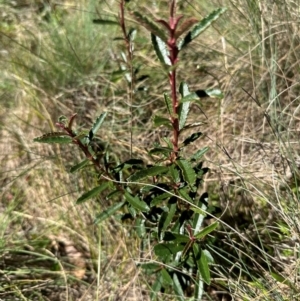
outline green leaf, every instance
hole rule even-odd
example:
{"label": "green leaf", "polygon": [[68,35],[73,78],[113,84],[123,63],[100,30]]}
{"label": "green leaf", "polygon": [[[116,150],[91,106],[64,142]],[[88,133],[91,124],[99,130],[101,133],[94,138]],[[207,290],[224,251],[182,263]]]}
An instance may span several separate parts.
{"label": "green leaf", "polygon": [[135,11],[131,13],[133,14],[132,15],[137,22],[144,27],[149,30],[152,34],[157,36],[163,41],[167,41],[167,39],[164,30],[163,30],[154,23],[148,19],[145,15],[141,14],[140,12]]}
{"label": "green leaf", "polygon": [[146,169],[141,170],[135,173],[127,179],[129,180],[127,181],[133,182],[137,181],[149,176],[157,176],[167,172],[168,171],[168,167],[164,166],[153,166]]}
{"label": "green leaf", "polygon": [[172,232],[168,231],[166,231],[163,239],[165,240],[163,241],[172,241],[178,244],[183,242],[186,243],[189,241],[190,241],[190,239],[189,237],[185,235]]}
{"label": "green leaf", "polygon": [[193,203],[193,201],[191,197],[189,195],[186,187],[179,189],[178,192],[181,197],[191,203]]}
{"label": "green leaf", "polygon": [[150,206],[152,207],[160,204],[166,199],[170,197],[170,193],[166,193],[168,192],[164,193],[163,193],[157,196],[151,200]]}
{"label": "green leaf", "polygon": [[151,149],[149,152],[150,155],[156,155],[163,154],[167,156],[174,151],[173,150],[172,148],[164,147],[158,147]]}
{"label": "green leaf", "polygon": [[218,98],[223,99],[224,97],[224,95],[221,90],[217,89],[206,89],[205,91],[208,96],[212,98]]}
{"label": "green leaf", "polygon": [[207,235],[213,231],[217,228],[219,224],[218,222],[215,222],[210,225],[206,227],[196,234],[194,236],[195,238],[200,239]]}
{"label": "green leaf", "polygon": [[171,100],[168,94],[166,93],[164,93],[164,98],[167,109],[170,116],[174,115],[173,114],[173,111],[172,104]]}
{"label": "green leaf", "polygon": [[160,270],[161,266],[157,263],[147,262],[148,263],[143,263],[138,266],[140,267],[148,274],[152,274],[159,270]]}
{"label": "green leaf", "polygon": [[152,286],[151,285],[151,289],[150,300],[155,300],[156,296],[157,298],[157,293],[161,290],[162,286],[162,282],[161,275],[160,277],[156,277],[156,279]]}
{"label": "green leaf", "polygon": [[209,147],[205,147],[199,150],[191,156],[191,160],[195,161],[203,157],[203,156],[209,149]]}
{"label": "green leaf", "polygon": [[162,234],[168,227],[172,221],[174,216],[176,212],[176,208],[177,204],[175,203],[174,203],[170,205],[169,210],[168,212],[163,212],[161,215],[158,225],[158,235],[160,241],[162,238]]}
{"label": "green leaf", "polygon": [[189,93],[189,94],[185,96],[180,99],[180,103],[189,102],[197,100],[199,100],[199,99],[198,95],[194,92],[193,93]]}
{"label": "green leaf", "polygon": [[203,299],[202,298],[204,293],[204,283],[200,276],[200,272],[198,269],[197,274],[196,281],[195,283],[194,298],[195,301],[199,301]]}
{"label": "green leaf", "polygon": [[172,128],[171,121],[168,119],[167,118],[156,115],[155,115],[153,119],[154,125],[156,127],[158,127],[162,125],[169,127],[167,128]]}
{"label": "green leaf", "polygon": [[101,126],[107,114],[107,112],[102,113],[98,118],[97,118],[92,127],[90,131],[94,134],[92,135],[95,135]]}
{"label": "green leaf", "polygon": [[184,246],[183,245],[179,245],[176,243],[160,243],[154,246],[154,251],[155,255],[161,258],[165,258],[169,256],[170,255],[174,255],[183,250]]}
{"label": "green leaf", "polygon": [[200,229],[201,229],[204,218],[206,215],[205,211],[207,210],[208,204],[208,195],[209,194],[205,193],[200,197],[199,201],[198,206],[199,209],[192,208],[192,210],[196,213],[194,214],[193,223],[194,233],[199,233]]}
{"label": "green leaf", "polygon": [[203,254],[206,256],[208,263],[214,263],[214,260],[211,254],[208,250],[204,249],[203,251],[202,249]]}
{"label": "green leaf", "polygon": [[187,146],[189,144],[195,141],[200,137],[201,137],[202,133],[201,132],[198,132],[194,133],[190,136],[184,140],[181,147]]}
{"label": "green leaf", "polygon": [[178,49],[180,50],[186,46],[193,40],[197,37],[205,30],[215,21],[219,18],[221,14],[223,14],[226,10],[226,8],[219,8],[200,21],[198,24],[193,27],[191,31],[189,31],[182,41],[180,41],[178,45]]}
{"label": "green leaf", "polygon": [[118,25],[118,26],[120,25],[119,22],[111,20],[103,19],[94,19],[93,22],[94,24],[109,25]]}
{"label": "green leaf", "polygon": [[139,197],[131,195],[132,194],[127,191],[125,191],[124,194],[125,199],[127,200],[129,204],[130,204],[136,209],[142,211],[148,212],[150,209],[148,205],[142,200]]}
{"label": "green leaf", "polygon": [[186,160],[182,159],[179,159],[175,161],[176,163],[179,167],[181,169],[184,180],[190,185],[188,186],[192,186],[195,184],[196,178],[196,174],[190,163]]}
{"label": "green leaf", "polygon": [[[201,277],[206,284],[209,285],[210,285],[211,278],[210,277],[210,272],[207,258],[205,253],[201,249],[201,254],[200,259],[197,260],[198,269],[199,269]],[[195,243],[193,246],[195,254],[198,250]],[[196,256],[197,258],[197,255]]]}
{"label": "green leaf", "polygon": [[[181,130],[184,128],[187,118],[189,111],[190,105],[190,101],[187,101],[183,103],[180,103],[178,111],[179,113],[179,130]],[[183,98],[190,94],[188,86],[186,83],[182,82],[180,85],[179,90],[180,93],[182,98]]]}
{"label": "green leaf", "polygon": [[111,216],[122,207],[125,203],[126,202],[120,202],[111,206],[96,216],[94,222],[96,224],[100,223]]}
{"label": "green leaf", "polygon": [[178,277],[177,273],[174,273],[173,276],[173,287],[175,292],[177,296],[177,299],[181,301],[184,301],[185,299],[184,293],[180,282],[178,278]]}
{"label": "green leaf", "polygon": [[180,181],[180,174],[178,168],[178,166],[174,164],[172,164],[169,168],[170,174],[174,183],[179,183]]}
{"label": "green leaf", "polygon": [[109,182],[106,182],[101,185],[96,187],[89,191],[85,193],[80,197],[77,199],[76,204],[79,204],[84,202],[96,196],[102,192],[103,191],[107,189],[110,184]]}
{"label": "green leaf", "polygon": [[170,275],[168,271],[164,268],[161,271],[161,276],[163,283],[163,284],[168,285],[172,285],[173,283],[172,277]]}
{"label": "green leaf", "polygon": [[172,65],[169,57],[169,51],[166,44],[164,43],[162,39],[157,36],[153,34],[151,34],[151,40],[155,51],[158,58],[163,65],[171,66]]}
{"label": "green leaf", "polygon": [[41,136],[33,139],[34,142],[45,143],[54,143],[63,144],[72,143],[73,139],[67,134],[63,132],[51,132],[53,133],[48,133]]}
{"label": "green leaf", "polygon": [[81,162],[75,165],[70,168],[70,173],[73,173],[83,168],[88,165],[88,162],[89,164],[90,160],[86,159]]}

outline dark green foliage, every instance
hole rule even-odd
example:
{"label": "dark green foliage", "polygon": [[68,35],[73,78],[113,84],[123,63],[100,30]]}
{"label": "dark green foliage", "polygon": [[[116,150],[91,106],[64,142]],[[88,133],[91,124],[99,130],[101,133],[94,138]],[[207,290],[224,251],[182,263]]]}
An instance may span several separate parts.
{"label": "dark green foliage", "polygon": [[[176,40],[196,23],[194,18],[188,19],[179,25],[180,17],[175,16],[175,1],[171,1],[170,21],[158,20],[151,20],[138,11],[130,12],[136,21],[150,32],[153,47],[170,81],[170,94],[162,93],[165,102],[167,115],[153,116],[154,127],[162,126],[172,130],[173,139],[164,138],[162,143],[156,145],[148,151],[149,157],[154,159],[147,165],[137,157],[123,161],[115,158],[113,145],[108,149],[107,145],[97,134],[107,116],[107,112],[101,113],[89,130],[79,130],[73,129],[75,114],[68,120],[63,116],[56,125],[63,131],[47,134],[34,140],[38,142],[53,143],[73,143],[83,151],[86,159],[71,168],[71,173],[90,166],[96,170],[98,185],[78,198],[77,205],[93,198],[112,201],[111,205],[96,214],[95,223],[100,223],[113,216],[117,211],[122,213],[121,221],[134,220],[135,228],[143,246],[150,244],[156,257],[156,263],[148,262],[140,265],[147,275],[155,275],[155,280],[151,285],[153,300],[160,291],[173,291],[179,300],[184,300],[188,292],[194,287],[194,296],[199,301],[203,296],[203,282],[210,284],[209,262],[212,262],[212,257],[206,248],[206,236],[217,228],[217,222],[203,228],[203,223],[208,207],[208,193],[199,194],[204,175],[208,170],[201,161],[208,147],[198,150],[192,155],[186,158],[184,150],[192,143],[201,137],[201,132],[197,131],[182,139],[183,129],[199,127],[199,122],[190,125],[186,125],[191,103],[199,99],[198,91],[191,93],[187,84],[181,83],[179,89],[176,85],[176,73],[178,56],[181,49],[185,47],[202,32],[226,10],[218,9],[193,27],[178,44]],[[121,53],[125,67],[119,75],[126,77],[130,89],[133,84],[128,67],[132,58],[131,48],[136,29],[127,30],[124,17],[124,1],[121,1],[120,24],[128,53]],[[204,90],[209,97],[222,97],[221,91],[216,90]],[[115,21],[98,19],[93,22],[100,24],[115,24]],[[176,97],[178,89],[182,98]]]}

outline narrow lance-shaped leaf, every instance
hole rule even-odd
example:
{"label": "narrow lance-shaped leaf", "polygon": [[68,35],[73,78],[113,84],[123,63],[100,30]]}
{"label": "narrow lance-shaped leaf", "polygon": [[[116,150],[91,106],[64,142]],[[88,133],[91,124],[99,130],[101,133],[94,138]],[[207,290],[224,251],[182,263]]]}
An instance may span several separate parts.
{"label": "narrow lance-shaped leaf", "polygon": [[197,150],[198,151],[191,156],[191,160],[197,160],[201,158],[209,149],[209,147],[204,147],[204,148]]}
{"label": "narrow lance-shaped leaf", "polygon": [[[183,103],[180,103],[179,108],[179,130],[181,130],[184,128],[187,118],[189,111],[190,105],[190,101],[187,101]],[[190,94],[188,86],[186,83],[183,82],[180,84],[179,91],[181,95],[181,98],[183,98]]]}
{"label": "narrow lance-shaped leaf", "polygon": [[196,234],[194,235],[196,239],[200,239],[207,235],[213,231],[217,228],[219,224],[218,222],[215,222],[210,225],[206,227]]}
{"label": "narrow lance-shaped leaf", "polygon": [[[97,118],[92,127],[90,133],[91,133],[92,131],[93,135],[95,135],[101,126],[107,114],[107,112],[102,113],[98,118]],[[91,136],[90,140],[92,138]]]}
{"label": "narrow lance-shaped leaf", "polygon": [[96,224],[100,223],[111,216],[122,207],[125,203],[126,202],[120,202],[111,206],[96,216],[94,223]]}
{"label": "narrow lance-shaped leaf", "polygon": [[87,159],[86,159],[81,162],[75,165],[70,168],[70,173],[73,173],[85,167],[90,161]]}
{"label": "narrow lance-shaped leaf", "polygon": [[85,193],[80,197],[77,199],[76,204],[79,204],[84,202],[96,196],[106,189],[111,184],[108,182],[106,182],[101,185],[96,187],[89,191]]}
{"label": "narrow lance-shaped leaf", "polygon": [[191,186],[192,186],[195,184],[196,178],[196,174],[190,163],[186,160],[182,159],[178,159],[177,161],[176,159],[176,164],[178,165],[182,172],[184,180]]}
{"label": "narrow lance-shaped leaf", "polygon": [[163,117],[156,115],[155,115],[153,119],[154,125],[155,127],[159,127],[159,126],[163,125],[169,128],[172,128],[170,120],[164,117]]}
{"label": "narrow lance-shaped leaf", "polygon": [[150,210],[149,206],[142,200],[139,197],[131,195],[128,191],[125,191],[124,195],[126,200],[136,209],[142,211],[146,211],[146,212]]}
{"label": "narrow lance-shaped leaf", "polygon": [[196,132],[198,133],[194,133],[190,136],[184,140],[181,147],[184,146],[186,146],[195,141],[200,137],[201,137],[202,133],[200,132]]}
{"label": "narrow lance-shaped leaf", "polygon": [[207,192],[206,192],[202,194],[199,200],[198,207],[200,208],[198,209],[191,208],[195,211],[193,222],[194,233],[199,233],[200,229],[201,229],[204,218],[206,214],[205,213],[206,209],[207,211],[208,203],[208,196]]}
{"label": "narrow lance-shaped leaf", "polygon": [[151,40],[155,51],[158,58],[162,64],[170,66],[172,65],[169,56],[169,51],[166,44],[157,36],[153,34],[151,34]]}
{"label": "narrow lance-shaped leaf", "polygon": [[132,12],[132,15],[136,21],[147,29],[153,34],[157,36],[163,41],[167,41],[166,34],[165,36],[164,30],[163,30],[154,23],[148,19],[145,15],[140,13],[136,11]]}
{"label": "narrow lance-shaped leaf", "polygon": [[[197,263],[199,271],[200,271],[201,277],[206,284],[209,285],[210,285],[211,278],[210,277],[210,272],[207,258],[205,253],[204,253],[202,249],[201,252],[200,259],[197,260]],[[196,244],[193,245],[194,251],[195,252],[199,252]]]}
{"label": "narrow lance-shaped leaf", "polygon": [[134,182],[143,178],[150,176],[157,176],[167,172],[168,171],[168,167],[164,166],[154,166],[149,168],[141,170],[137,172],[128,178],[128,181]]}
{"label": "narrow lance-shaped leaf", "polygon": [[93,22],[94,24],[109,25],[118,25],[118,26],[120,25],[119,22],[111,20],[105,19],[94,19]]}
{"label": "narrow lance-shaped leaf", "polygon": [[200,21],[197,25],[195,25],[193,29],[190,31],[188,33],[184,38],[183,40],[179,42],[178,47],[180,50],[190,43],[193,40],[197,37],[205,30],[215,21],[219,18],[221,14],[223,14],[226,10],[226,8],[219,8]]}
{"label": "narrow lance-shaped leaf", "polygon": [[33,139],[34,142],[45,143],[54,143],[63,144],[72,143],[73,139],[67,134],[63,132],[51,132],[53,133],[48,133],[41,136]]}

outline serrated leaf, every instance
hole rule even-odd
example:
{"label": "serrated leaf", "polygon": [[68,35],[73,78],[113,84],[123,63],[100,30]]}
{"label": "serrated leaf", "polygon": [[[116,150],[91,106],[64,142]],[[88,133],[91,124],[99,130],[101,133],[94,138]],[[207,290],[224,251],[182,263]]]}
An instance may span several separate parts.
{"label": "serrated leaf", "polygon": [[167,39],[164,30],[163,30],[154,23],[151,21],[144,15],[136,11],[135,11],[131,13],[133,14],[132,15],[137,22],[144,27],[149,30],[152,34],[157,36],[163,41],[167,41]]}
{"label": "serrated leaf", "polygon": [[194,25],[199,22],[196,18],[192,17],[190,18],[189,18],[183,21],[183,22],[176,31],[175,33],[175,37],[177,38],[180,37],[180,36]]}
{"label": "serrated leaf", "polygon": [[[189,111],[190,106],[190,102],[188,101],[187,101],[183,103],[180,103],[178,111],[179,117],[179,130],[181,130],[184,128],[187,118]],[[190,94],[188,86],[186,83],[182,82],[180,85],[179,90],[180,93],[182,98],[183,98]]]}
{"label": "serrated leaf", "polygon": [[48,133],[41,136],[33,139],[34,142],[45,143],[50,143],[48,144],[54,143],[63,144],[72,143],[73,139],[67,134],[63,132],[51,132],[53,133]]}
{"label": "serrated leaf", "polygon": [[126,202],[120,202],[111,206],[96,216],[94,222],[96,224],[100,223],[111,216],[122,207],[125,203]]}
{"label": "serrated leaf", "polygon": [[166,193],[163,193],[157,196],[151,200],[150,206],[152,207],[160,204],[165,200],[170,197],[170,193],[164,192]]}
{"label": "serrated leaf", "polygon": [[178,49],[180,50],[186,46],[197,37],[204,31],[215,21],[219,18],[221,14],[223,14],[226,10],[226,8],[219,8],[200,21],[198,24],[193,27],[191,31],[189,31],[182,41],[180,41],[178,45]]}
{"label": "serrated leaf", "polygon": [[75,165],[70,168],[70,173],[73,173],[85,167],[90,161],[91,160],[86,159],[81,162]]}
{"label": "serrated leaf", "polygon": [[190,163],[186,160],[182,159],[179,159],[175,161],[176,163],[179,167],[181,169],[184,180],[190,185],[188,186],[192,186],[195,184],[196,178],[196,174]]}
{"label": "serrated leaf", "polygon": [[201,137],[202,133],[201,132],[198,132],[194,133],[183,141],[182,146],[186,146],[195,141],[200,137]]}
{"label": "serrated leaf", "polygon": [[201,239],[205,236],[212,232],[213,231],[217,228],[219,224],[218,222],[215,222],[210,225],[206,227],[199,232],[193,235],[197,239]]}
{"label": "serrated leaf", "polygon": [[163,65],[171,66],[172,65],[169,57],[169,51],[166,44],[164,43],[162,39],[157,36],[153,34],[151,34],[151,40],[155,51],[158,58]]}
{"label": "serrated leaf", "polygon": [[[101,114],[95,121],[90,131],[90,134],[92,131],[93,135],[95,135],[101,126],[107,114],[107,112],[105,112]],[[89,138],[91,139],[94,137]]]}
{"label": "serrated leaf", "polygon": [[199,150],[191,156],[191,160],[197,160],[201,158],[209,149],[209,147],[204,147],[204,148]]}
{"label": "serrated leaf", "polygon": [[180,174],[177,166],[173,164],[169,167],[170,174],[174,183],[179,183],[180,181]]}
{"label": "serrated leaf", "polygon": [[98,195],[103,191],[108,188],[108,186],[111,184],[108,182],[106,182],[101,185],[96,187],[89,191],[85,193],[80,197],[77,199],[76,204],[79,204],[84,202]]}
{"label": "serrated leaf", "polygon": [[156,115],[155,115],[153,119],[154,125],[156,127],[158,127],[162,125],[169,127],[167,128],[172,128],[171,121],[168,119],[167,118]]}
{"label": "serrated leaf", "polygon": [[128,203],[136,209],[142,211],[148,212],[150,209],[148,205],[142,200],[139,197],[131,195],[132,194],[127,191],[125,191],[124,194],[125,199],[129,202]]}
{"label": "serrated leaf", "polygon": [[157,176],[167,172],[168,171],[168,167],[164,166],[153,166],[146,169],[141,170],[135,173],[127,179],[129,180],[127,181],[133,182],[137,181],[149,176]]}
{"label": "serrated leaf", "polygon": [[120,25],[119,22],[111,20],[105,19],[94,19],[93,22],[94,24],[109,25],[118,25],[118,26]]}
{"label": "serrated leaf", "polygon": [[193,203],[193,201],[191,197],[189,195],[186,187],[179,189],[178,192],[181,197],[191,203]]}

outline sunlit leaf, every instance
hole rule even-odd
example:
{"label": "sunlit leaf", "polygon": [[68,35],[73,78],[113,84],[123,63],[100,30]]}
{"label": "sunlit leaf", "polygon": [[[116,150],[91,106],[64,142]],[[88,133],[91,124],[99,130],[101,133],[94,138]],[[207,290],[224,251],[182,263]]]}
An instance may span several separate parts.
{"label": "sunlit leaf", "polygon": [[177,273],[174,273],[173,276],[173,287],[177,297],[177,300],[182,301],[186,300],[185,299],[184,293],[181,285],[181,282],[179,281]]}
{"label": "sunlit leaf", "polygon": [[[190,101],[187,101],[183,103],[180,103],[178,111],[179,113],[179,130],[181,130],[184,128],[188,115],[190,107]],[[180,85],[179,90],[180,93],[182,98],[183,98],[190,94],[188,86],[186,83],[182,82]]]}
{"label": "sunlit leaf", "polygon": [[218,222],[215,222],[211,224],[203,229],[199,232],[195,234],[194,235],[195,238],[200,239],[207,235],[213,231],[217,228],[219,224]]}
{"label": "sunlit leaf", "polygon": [[166,44],[162,40],[162,39],[157,36],[153,34],[151,34],[151,38],[154,49],[158,58],[163,65],[167,65],[170,66],[172,65],[169,56],[169,51]]}
{"label": "sunlit leaf", "polygon": [[[107,112],[105,112],[101,114],[96,120],[93,125],[91,129],[91,131],[93,134],[94,135],[95,135],[101,126],[107,114]],[[92,138],[91,136],[90,140]]]}
{"label": "sunlit leaf", "polygon": [[191,160],[197,160],[203,157],[203,156],[209,149],[209,147],[205,147],[199,150],[191,156]]}
{"label": "sunlit leaf", "polygon": [[182,41],[179,42],[178,47],[180,49],[184,48],[186,46],[197,37],[205,30],[215,21],[219,18],[221,14],[223,14],[226,10],[226,8],[219,8],[200,21],[198,24],[193,27],[191,31],[189,31]]}
{"label": "sunlit leaf", "polygon": [[[199,269],[201,276],[201,277],[206,284],[209,285],[211,280],[210,276],[210,272],[207,258],[205,253],[201,249],[201,254],[200,259],[197,260],[198,269]],[[196,249],[196,244],[195,244],[192,246]]]}
{"label": "sunlit leaf", "polygon": [[116,212],[123,206],[125,202],[120,202],[111,206],[96,216],[94,223],[96,224],[100,223],[111,216]]}

